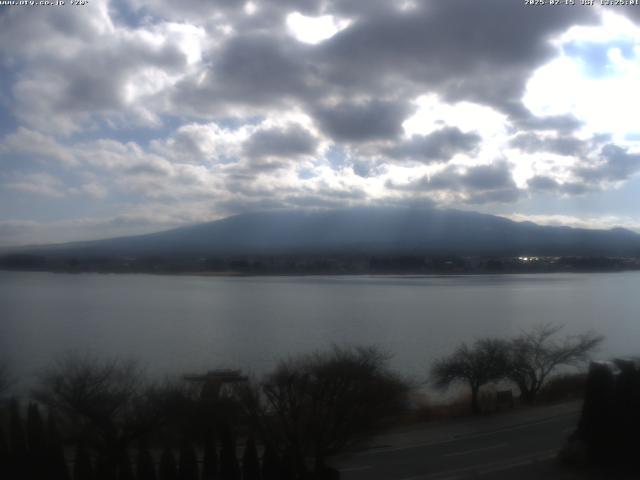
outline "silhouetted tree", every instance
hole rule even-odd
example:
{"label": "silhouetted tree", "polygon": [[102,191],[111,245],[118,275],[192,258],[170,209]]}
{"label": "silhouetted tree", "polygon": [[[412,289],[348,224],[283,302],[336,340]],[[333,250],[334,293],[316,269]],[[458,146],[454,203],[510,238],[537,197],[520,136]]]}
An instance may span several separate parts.
{"label": "silhouetted tree", "polygon": [[98,457],[96,464],[95,474],[96,480],[116,480],[117,476],[117,470],[116,465],[111,457],[108,457],[105,453],[101,453]]}
{"label": "silhouetted tree", "polygon": [[67,355],[58,359],[53,366],[40,375],[39,384],[34,391],[35,398],[52,408],[61,415],[68,428],[75,428],[75,435],[89,435],[95,438],[98,449],[108,457],[116,465],[120,457],[133,440],[137,440],[161,424],[166,413],[166,396],[162,387],[152,385],[145,381],[141,371],[134,361],[104,361],[89,357],[74,355]]}
{"label": "silhouetted tree", "polygon": [[138,449],[136,465],[137,480],[156,480],[156,474],[154,462],[145,439],[141,439],[138,446]]}
{"label": "silhouetted tree", "polygon": [[616,379],[612,365],[604,363],[592,363],[590,367],[586,387],[585,398],[577,432],[587,446],[587,456],[590,461],[597,464],[611,464],[615,458],[616,454],[618,436],[622,429],[622,425],[616,421],[616,405],[614,393],[616,389]]}
{"label": "silhouetted tree", "polygon": [[471,409],[474,414],[480,413],[479,396],[479,391],[482,386],[488,383],[505,377],[507,372],[509,346],[505,341],[489,338],[478,340],[471,346],[463,343],[449,356],[436,360],[431,371],[431,375],[437,388],[446,388],[456,382],[462,382],[467,384],[471,391]]}
{"label": "silhouetted tree", "polygon": [[185,440],[181,444],[178,474],[179,472],[179,480],[198,480],[198,463],[196,453],[191,443]]}
{"label": "silhouetted tree", "polygon": [[161,397],[164,416],[162,428],[175,434],[179,437],[186,437],[198,442],[204,438],[206,432],[213,423],[210,417],[214,402],[202,401],[201,396],[202,385],[194,382],[168,382],[156,387],[157,393]]}
{"label": "silhouetted tree", "polygon": [[385,417],[396,413],[407,406],[408,384],[387,367],[389,356],[375,348],[336,347],[326,352],[318,352],[281,362],[260,386],[248,386],[241,396],[254,426],[263,437],[264,442],[278,447],[299,476],[305,476],[308,462],[312,461],[316,471],[324,470],[325,458],[341,451],[377,425]]}
{"label": "silhouetted tree", "polygon": [[307,477],[308,473],[305,468],[301,468],[300,462],[290,453],[285,451],[280,460],[278,479],[283,480],[296,480]]}
{"label": "silhouetted tree", "polygon": [[253,435],[249,435],[244,451],[242,463],[243,480],[260,480],[260,467],[256,445]]}
{"label": "silhouetted tree", "polygon": [[40,459],[46,450],[46,434],[44,424],[38,405],[34,403],[30,403],[28,408],[27,415],[27,425],[28,443],[30,452],[38,454],[36,458]]}
{"label": "silhouetted tree", "polygon": [[15,478],[29,478],[32,473],[32,466],[29,461],[27,439],[26,437],[18,401],[15,398],[10,401],[10,417],[9,421],[10,435],[10,449],[11,465],[10,470]]}
{"label": "silhouetted tree", "polygon": [[13,478],[13,465],[11,459],[9,445],[5,433],[5,429],[1,421],[0,424],[0,478]]}
{"label": "silhouetted tree", "polygon": [[90,455],[86,448],[85,449],[82,445],[78,445],[75,452],[74,465],[73,472],[73,480],[94,480],[94,474],[93,467]]}
{"label": "silhouetted tree", "polygon": [[158,475],[158,480],[178,480],[178,471],[173,453],[169,448],[165,448],[161,455],[159,468]]}
{"label": "silhouetted tree", "polygon": [[69,480],[69,470],[64,455],[62,440],[59,433],[55,417],[52,411],[49,410],[47,418],[47,451],[49,475],[48,480]]}
{"label": "silhouetted tree", "polygon": [[35,478],[43,478],[48,474],[47,467],[47,447],[46,434],[43,420],[39,408],[36,404],[32,403],[28,406],[27,417],[27,433],[29,452],[29,456],[32,470]]}
{"label": "silhouetted tree", "polygon": [[215,442],[215,437],[212,432],[208,432],[205,438],[203,459],[202,480],[216,480],[219,478],[218,473],[218,459]]}
{"label": "silhouetted tree", "polygon": [[507,373],[507,377],[517,385],[521,393],[521,399],[527,403],[534,402],[538,393],[552,373],[560,366],[579,366],[588,360],[591,353],[595,351],[603,341],[603,337],[592,332],[588,332],[577,336],[568,336],[561,339],[556,338],[557,334],[562,330],[562,326],[547,323],[538,326],[529,331],[523,333],[510,342],[510,355]]}
{"label": "silhouetted tree", "polygon": [[125,450],[120,453],[118,464],[118,469],[117,480],[135,480],[133,470],[129,456],[127,451]]}
{"label": "silhouetted tree", "polygon": [[220,478],[224,480],[239,480],[241,475],[238,460],[236,454],[236,449],[235,440],[231,431],[228,425],[224,425],[220,428],[221,436],[220,465]]}
{"label": "silhouetted tree", "polygon": [[276,451],[270,444],[266,444],[265,447],[262,458],[262,480],[280,480],[280,476],[281,470],[280,460]]}

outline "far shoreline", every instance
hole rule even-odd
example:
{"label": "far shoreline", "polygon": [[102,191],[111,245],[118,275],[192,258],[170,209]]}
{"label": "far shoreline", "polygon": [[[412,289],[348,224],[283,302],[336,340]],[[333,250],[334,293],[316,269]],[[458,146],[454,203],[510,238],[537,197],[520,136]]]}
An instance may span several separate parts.
{"label": "far shoreline", "polygon": [[298,271],[282,272],[213,271],[182,271],[94,269],[79,270],[69,269],[28,269],[6,268],[0,267],[0,272],[31,273],[45,273],[74,275],[89,274],[116,275],[143,275],[189,277],[236,278],[297,277],[352,277],[397,278],[430,278],[502,276],[511,276],[557,274],[603,274],[636,272],[640,271],[640,267],[630,268],[590,269],[517,270],[499,271],[390,271],[383,272],[369,271],[333,271],[311,272]]}

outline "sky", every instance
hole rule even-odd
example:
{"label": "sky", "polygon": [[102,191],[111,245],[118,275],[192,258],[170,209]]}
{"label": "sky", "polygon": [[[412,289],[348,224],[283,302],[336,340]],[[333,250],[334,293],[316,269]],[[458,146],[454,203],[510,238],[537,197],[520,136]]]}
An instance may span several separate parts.
{"label": "sky", "polygon": [[640,7],[565,5],[526,5],[522,0],[250,0],[91,0],[84,5],[0,7],[0,245],[47,243],[145,233],[252,211],[379,205],[457,208],[501,215],[514,219],[593,228],[625,227],[640,232],[640,120]]}

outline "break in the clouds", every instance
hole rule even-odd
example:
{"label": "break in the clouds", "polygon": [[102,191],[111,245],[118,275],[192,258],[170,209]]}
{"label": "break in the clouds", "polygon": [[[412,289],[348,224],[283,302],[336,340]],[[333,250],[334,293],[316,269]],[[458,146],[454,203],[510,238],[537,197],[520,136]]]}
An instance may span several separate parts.
{"label": "break in the clouds", "polygon": [[[392,2],[374,0],[267,0],[235,1],[95,0],[83,7],[0,7],[0,205],[0,244],[29,243],[145,232],[252,210],[279,208],[329,208],[350,205],[435,205],[482,210],[519,218],[572,218],[574,224],[601,226],[615,218],[631,228],[638,224],[628,200],[640,192],[640,130],[634,116],[640,108],[640,9],[577,6],[531,7],[518,2],[461,0]],[[601,205],[588,215],[579,205]]]}

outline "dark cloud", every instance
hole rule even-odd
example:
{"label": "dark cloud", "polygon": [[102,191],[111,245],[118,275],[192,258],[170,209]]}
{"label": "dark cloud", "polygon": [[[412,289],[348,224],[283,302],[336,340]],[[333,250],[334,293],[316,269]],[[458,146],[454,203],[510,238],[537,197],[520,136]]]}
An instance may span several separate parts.
{"label": "dark cloud", "polygon": [[405,102],[395,101],[370,100],[365,102],[343,102],[337,105],[325,106],[316,108],[313,113],[321,129],[333,139],[337,141],[352,142],[364,142],[374,140],[382,140],[395,139],[403,133],[402,122],[411,114],[412,108]]}
{"label": "dark cloud", "polygon": [[319,13],[333,13],[354,18],[352,25],[319,45],[305,45],[284,34],[283,23],[278,27],[246,23],[254,20],[242,14],[237,20],[243,26],[242,35],[234,35],[218,49],[213,49],[205,61],[209,66],[203,81],[199,74],[184,80],[173,92],[171,102],[177,109],[201,113],[215,109],[233,109],[234,104],[255,109],[288,105],[301,105],[314,116],[329,135],[337,141],[366,141],[377,138],[390,138],[399,133],[398,115],[405,112],[405,106],[384,106],[382,100],[365,107],[351,101],[327,108],[327,100],[339,98],[381,98],[390,95],[408,100],[426,91],[437,92],[447,101],[469,100],[492,106],[506,113],[523,128],[567,131],[580,125],[573,117],[555,117],[541,120],[531,114],[520,102],[526,81],[533,70],[551,58],[557,52],[548,41],[551,35],[558,33],[577,23],[595,22],[597,16],[593,9],[529,9],[517,2],[452,0],[445,2],[415,2],[416,8],[404,12],[391,2],[366,2],[344,1],[324,2],[308,1],[299,9],[290,5],[277,7],[275,2],[265,3],[261,15],[282,15],[293,10]]}
{"label": "dark cloud", "polygon": [[588,183],[595,184],[603,182],[611,182],[627,180],[629,178],[640,170],[640,154],[629,154],[627,149],[621,147],[614,144],[608,144],[602,147],[600,154],[600,162],[592,166],[578,166],[575,170],[576,175]]}
{"label": "dark cloud", "polygon": [[255,15],[246,15],[244,8],[246,2],[239,0],[216,0],[211,2],[200,0],[185,0],[178,2],[170,0],[129,0],[133,10],[141,14],[143,21],[148,14],[175,21],[186,21],[198,24],[216,23],[220,21],[239,26],[244,31],[248,30],[271,29],[282,24],[286,15],[294,10],[310,16],[321,15],[327,2],[323,0],[262,0],[254,2],[258,8]]}
{"label": "dark cloud", "polygon": [[542,192],[555,191],[559,189],[560,185],[556,180],[548,176],[542,175],[536,175],[528,180],[527,183],[528,187],[532,190]]}
{"label": "dark cloud", "polygon": [[[15,117],[16,129],[28,125],[32,134],[18,131],[0,146],[0,152],[38,162],[32,167],[51,172],[42,160],[57,159],[62,168],[104,174],[105,178],[84,180],[71,188],[115,186],[134,203],[154,199],[155,207],[172,206],[183,214],[199,201],[217,215],[264,208],[320,207],[377,202],[451,202],[457,205],[514,202],[524,193],[513,181],[510,164],[503,161],[471,167],[450,163],[431,175],[403,185],[387,182],[388,194],[368,192],[364,186],[388,179],[399,162],[444,163],[460,152],[475,156],[483,163],[494,149],[508,147],[500,134],[483,150],[481,137],[432,118],[441,130],[404,139],[403,122],[413,114],[415,98],[431,94],[445,104],[468,100],[503,113],[513,147],[528,153],[545,152],[575,157],[576,167],[554,166],[551,154],[546,165],[551,173],[530,178],[526,189],[537,194],[578,195],[627,179],[639,171],[640,156],[612,143],[611,138],[597,137],[583,141],[575,138],[581,123],[571,115],[537,117],[520,101],[533,72],[559,53],[550,39],[574,25],[597,23],[599,8],[529,8],[514,0],[416,0],[406,3],[383,0],[257,0],[255,13],[246,12],[246,1],[94,0],[92,15],[78,9],[3,9],[0,13],[0,68],[9,73],[6,87],[0,87],[0,104]],[[287,15],[295,11],[311,16],[326,15],[352,20],[348,27],[315,46],[296,40],[287,27]],[[308,116],[323,138],[295,124],[265,128],[293,112]],[[44,177],[19,184],[19,193],[45,185]],[[324,158],[294,160],[317,152],[322,139]],[[639,19],[636,9],[622,9],[630,18]],[[400,167],[415,178],[417,174],[405,163]],[[62,175],[61,188],[71,187]],[[190,208],[175,206],[187,199]],[[127,144],[119,134],[127,128]]]}
{"label": "dark cloud", "polygon": [[520,99],[526,78],[534,68],[549,59],[555,52],[547,40],[552,34],[561,32],[575,23],[595,20],[596,16],[592,9],[532,9],[523,7],[522,3],[493,0],[480,2],[454,0],[443,2],[418,2],[418,8],[408,12],[397,11],[384,16],[363,19],[321,45],[319,59],[327,65],[329,81],[344,88],[365,88],[383,92],[393,84],[397,88],[415,87],[436,89],[451,100],[474,100],[500,107]]}
{"label": "dark cloud", "polygon": [[[107,16],[101,15],[99,2],[95,14],[90,20],[84,15],[77,16],[74,9],[38,9],[31,12],[24,9],[12,9],[11,13],[0,18],[0,42],[8,48],[0,52],[0,59],[12,64],[15,58],[21,58],[14,72],[16,80],[11,87],[11,94],[14,100],[14,114],[23,122],[42,130],[68,133],[72,131],[95,127],[92,117],[121,115],[130,108],[127,88],[140,86],[131,84],[137,74],[153,69],[161,75],[174,75],[184,70],[187,65],[186,55],[174,41],[159,41],[151,35],[143,35],[123,30],[116,31]],[[29,42],[15,41],[24,37],[25,32],[29,32]]]}
{"label": "dark cloud", "polygon": [[490,165],[482,165],[469,168],[465,174],[461,176],[461,183],[466,187],[475,190],[484,190],[501,189],[507,187],[514,187],[515,185],[509,168],[506,162],[498,162]]}
{"label": "dark cloud", "polygon": [[470,205],[478,205],[490,203],[513,203],[520,199],[522,195],[522,191],[514,187],[508,187],[494,190],[472,193],[464,202]]}
{"label": "dark cloud", "polygon": [[537,175],[527,180],[527,185],[530,190],[535,193],[555,193],[569,195],[582,195],[588,192],[595,190],[595,187],[581,182],[571,181],[563,182],[561,183],[550,177],[545,175]]}
{"label": "dark cloud", "polygon": [[57,111],[76,111],[93,112],[103,110],[116,110],[124,107],[126,101],[125,82],[142,67],[155,67],[167,72],[176,72],[186,67],[186,56],[176,46],[170,44],[157,48],[141,42],[129,42],[117,41],[85,52],[74,58],[44,67],[53,69],[48,73],[65,80],[61,86],[60,96],[52,107]]}
{"label": "dark cloud", "polygon": [[301,100],[310,101],[319,95],[319,90],[312,88],[315,74],[315,67],[307,57],[308,46],[301,44],[281,35],[271,35],[263,33],[246,33],[232,38],[205,60],[210,66],[205,72],[204,80],[200,72],[181,81],[170,94],[170,101],[181,110],[185,109],[201,113],[207,113],[220,108],[231,109],[235,106],[246,106],[258,109],[260,108],[295,104]]}
{"label": "dark cloud", "polygon": [[602,147],[596,159],[588,164],[586,158],[571,169],[574,179],[566,182],[559,182],[548,175],[537,175],[528,180],[527,184],[528,188],[535,192],[552,193],[558,193],[570,195],[581,195],[589,192],[606,188],[607,184],[626,180],[640,171],[640,154],[630,154],[625,148],[609,143]]}
{"label": "dark cloud", "polygon": [[547,131],[553,131],[560,135],[567,135],[579,129],[583,124],[572,115],[559,115],[539,117],[534,115],[519,102],[512,102],[504,105],[503,110],[508,116],[514,127],[520,130]]}
{"label": "dark cloud", "polygon": [[469,153],[476,149],[479,145],[482,139],[477,133],[465,133],[455,127],[446,127],[427,135],[414,135],[408,140],[401,142],[392,147],[385,150],[386,154],[393,158],[405,160],[413,160],[428,163],[446,161],[458,153]]}
{"label": "dark cloud", "polygon": [[[401,123],[410,110],[405,103],[426,91],[439,93],[445,101],[469,100],[491,106],[505,113],[519,129],[569,132],[581,125],[573,117],[563,116],[540,119],[532,115],[521,103],[525,84],[533,70],[551,58],[557,52],[547,39],[575,24],[594,22],[597,16],[593,9],[544,9],[526,8],[518,2],[453,0],[445,2],[416,1],[413,9],[402,11],[394,2],[320,1],[310,0],[299,4],[260,1],[261,12],[251,16],[243,15],[231,6],[219,6],[242,31],[209,52],[204,61],[208,66],[204,77],[198,73],[184,79],[170,94],[168,104],[177,111],[205,115],[209,112],[233,113],[237,107],[260,113],[269,108],[301,107],[313,116],[324,132],[336,142],[364,142],[394,139],[402,132]],[[312,15],[333,14],[354,19],[352,25],[319,45],[304,45],[284,33],[284,15],[294,10]],[[404,101],[371,100],[367,101],[343,100],[351,98],[388,98],[390,92]],[[427,150],[433,148],[435,157],[446,155],[432,145],[424,145]]]}
{"label": "dark cloud", "polygon": [[[16,8],[2,8],[0,12],[0,36],[4,48],[0,53],[1,57],[10,57],[20,52],[25,52],[29,54],[37,54],[43,50],[41,47],[44,41],[49,45],[59,45],[60,40],[72,38],[78,41],[91,41],[95,36],[95,21],[87,21],[87,15],[78,9],[54,8],[36,8],[32,9]],[[25,35],[28,31],[29,41],[25,43]]]}
{"label": "dark cloud", "polygon": [[510,141],[510,145],[519,149],[527,153],[548,152],[566,156],[574,156],[582,154],[587,147],[588,143],[579,139],[570,136],[550,137],[542,137],[534,133],[525,133],[519,134]]}
{"label": "dark cloud", "polygon": [[229,95],[236,95],[244,101],[264,101],[265,97],[275,95],[280,96],[301,95],[307,90],[305,83],[305,73],[306,67],[300,55],[300,48],[295,48],[295,43],[281,41],[276,37],[260,34],[238,36],[226,43],[220,55],[215,61],[211,74],[212,80],[217,83],[219,88]]}
{"label": "dark cloud", "polygon": [[318,140],[306,129],[298,125],[290,125],[284,128],[272,128],[260,130],[253,134],[250,138],[243,146],[244,153],[249,156],[258,157],[267,157],[271,156],[284,157],[296,157],[300,155],[310,154],[314,152],[318,145]]}
{"label": "dark cloud", "polygon": [[566,182],[561,185],[560,191],[567,194],[572,195],[582,195],[590,191],[594,190],[594,188],[579,182]]}
{"label": "dark cloud", "polygon": [[514,181],[509,167],[506,162],[499,161],[491,165],[481,165],[467,168],[464,172],[451,165],[441,171],[430,176],[425,176],[409,184],[399,185],[392,182],[387,182],[387,188],[403,191],[427,193],[432,192],[448,192],[454,194],[454,199],[469,204],[502,203],[514,202],[523,194],[517,187]]}

